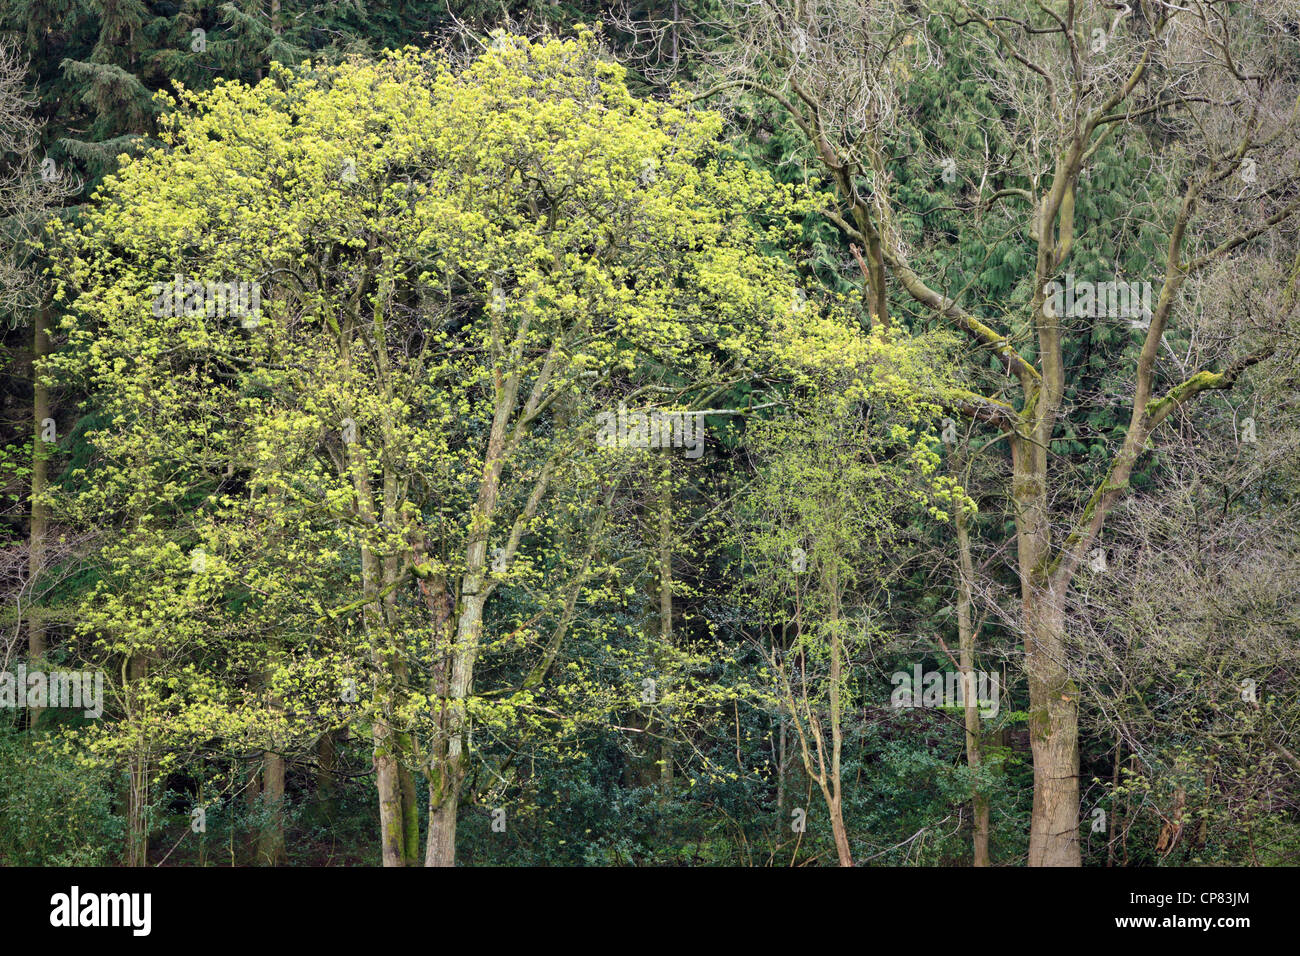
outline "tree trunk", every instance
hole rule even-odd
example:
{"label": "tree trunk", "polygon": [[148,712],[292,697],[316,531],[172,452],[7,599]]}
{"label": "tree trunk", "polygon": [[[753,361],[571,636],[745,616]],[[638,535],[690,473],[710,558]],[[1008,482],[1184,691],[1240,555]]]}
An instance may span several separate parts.
{"label": "tree trunk", "polygon": [[262,761],[260,757],[248,767],[244,797],[249,827],[243,839],[242,854],[244,860],[250,865],[256,865],[258,861],[258,831],[252,824],[257,818],[261,800],[262,785],[261,781],[262,769]]}
{"label": "tree trunk", "polygon": [[[666,459],[661,477],[662,481],[659,498],[658,581],[660,658],[670,665],[673,636],[672,509],[671,465]],[[666,705],[661,705],[663,738],[661,742],[660,765],[660,799],[667,800],[671,793],[673,784],[673,750],[671,738],[670,716]],[[668,677],[666,669],[661,667],[662,677]]]}
{"label": "tree trunk", "polygon": [[285,762],[282,755],[268,751],[262,757],[262,806],[266,817],[259,828],[257,848],[258,862],[263,865],[276,866],[284,864],[287,858],[284,833],[283,806],[285,790]]}
{"label": "tree trunk", "polygon": [[430,784],[430,818],[426,844],[425,866],[430,867],[453,867],[455,863],[455,845],[459,791],[463,776],[458,759],[455,763],[448,759],[443,761],[437,782]]}
{"label": "tree trunk", "polygon": [[[261,762],[262,787],[259,820],[255,849],[256,859],[260,865],[279,866],[287,861],[284,832],[283,809],[285,789],[285,760],[279,751],[282,743],[273,732],[269,740],[270,748],[263,751]],[[262,685],[265,689],[267,710],[273,725],[283,712],[282,700],[274,690],[276,661],[280,655],[277,639],[272,637],[268,648],[270,656],[262,678]]]}
{"label": "tree trunk", "polygon": [[841,804],[841,797],[838,792],[830,804],[832,828],[836,846],[839,865],[844,868],[853,866],[846,828],[844,823]]}
{"label": "tree trunk", "polygon": [[[977,778],[982,761],[981,746],[981,724],[975,690],[975,678],[973,670],[976,637],[972,619],[972,598],[973,564],[965,509],[958,505],[956,522],[959,563],[957,616],[959,635],[959,663],[964,685],[963,689],[966,754],[969,769]],[[989,831],[990,819],[988,798],[981,792],[977,782],[973,795],[973,867],[989,867]]]}
{"label": "tree trunk", "polygon": [[786,819],[785,809],[786,797],[787,745],[787,725],[783,714],[778,714],[778,742],[776,804],[778,823],[783,824]]}
{"label": "tree trunk", "polygon": [[[381,857],[384,867],[405,865],[406,827],[400,771],[402,743],[391,722],[395,710],[396,686],[400,662],[393,642],[387,606],[377,606],[373,597],[362,606],[362,618],[369,645],[374,674],[372,682],[373,721],[372,725],[373,763],[379,807]],[[374,526],[379,523],[364,449],[359,441],[351,441],[348,448],[348,459],[354,488],[356,513],[365,524]],[[362,545],[361,550],[362,589],[365,596],[391,595],[392,562],[382,560],[370,546]],[[385,505],[392,488],[391,476],[385,472]]]}
{"label": "tree trunk", "polygon": [[[29,560],[28,645],[28,668],[43,669],[47,649],[45,627],[39,595],[39,581],[42,571],[48,523],[48,509],[43,499],[48,486],[48,460],[54,446],[44,440],[44,422],[50,418],[50,401],[48,389],[39,380],[39,361],[50,353],[48,307],[43,305],[35,311],[33,342],[33,416],[34,420],[30,496]],[[28,707],[29,728],[36,729],[44,708]]]}
{"label": "tree trunk", "polygon": [[148,800],[147,757],[142,749],[138,748],[128,757],[127,780],[127,815],[125,866],[134,868],[146,866],[148,853],[148,836],[147,813]]}
{"label": "tree trunk", "polygon": [[833,574],[831,581],[831,622],[830,713],[832,744],[831,779],[832,791],[826,793],[840,867],[853,867],[847,834],[842,811],[842,784],[841,761],[843,740],[841,695],[843,676],[843,638],[841,630],[842,617],[838,576]]}
{"label": "tree trunk", "polygon": [[1030,701],[1029,730],[1034,769],[1034,789],[1028,862],[1032,866],[1080,866],[1077,724],[1077,690],[1065,668],[1064,591],[1069,582],[1053,586],[1049,570],[1051,543],[1047,489],[1047,455],[1052,416],[1045,410],[1030,437],[1018,435],[1012,439],[1013,498],[1016,508],[1018,574],[1021,582],[1023,634]]}
{"label": "tree trunk", "polygon": [[393,737],[385,720],[377,716],[373,730],[373,763],[376,774],[380,819],[382,865],[386,867],[405,866],[402,800],[398,770],[398,759],[394,749]]}
{"label": "tree trunk", "polygon": [[420,866],[419,831],[419,822],[416,785],[414,775],[409,765],[409,758],[414,752],[411,734],[403,732],[396,735],[396,740],[401,757],[398,764],[398,781],[402,802],[403,859],[406,866]]}
{"label": "tree trunk", "polygon": [[[387,639],[384,615],[372,602],[365,606],[362,617],[366,622],[375,674],[372,686],[374,712],[372,728],[373,753],[372,760],[375,771],[380,820],[381,860],[385,867],[405,865],[405,823],[400,774],[400,740],[392,725],[394,695],[392,650]],[[381,563],[369,548],[362,548],[363,589],[366,594],[376,594],[383,588]]]}
{"label": "tree trunk", "polygon": [[1078,782],[1079,763],[1077,739],[1077,691],[1064,666],[1064,621],[1059,595],[1031,587],[1026,596],[1026,659],[1030,696],[1030,736],[1035,782],[1029,849],[1029,866],[1081,866],[1078,832],[1079,791]]}
{"label": "tree trunk", "polygon": [[[147,865],[149,834],[148,820],[149,788],[149,761],[146,741],[137,737],[134,747],[128,758],[126,781],[126,815],[127,821],[126,832],[125,863],[126,867],[142,867]],[[126,667],[128,684],[143,680],[148,663],[142,655],[130,657]]]}
{"label": "tree trunk", "polygon": [[[418,866],[420,862],[419,843],[419,822],[415,780],[410,763],[415,750],[410,732],[393,730],[392,741],[397,759],[397,784],[401,800],[401,815],[402,855],[405,866]],[[382,563],[383,581],[385,593],[382,603],[394,687],[391,703],[395,713],[400,704],[397,698],[410,683],[409,668],[397,640],[403,632],[397,606],[396,582],[403,573],[399,555],[386,555]],[[384,512],[386,525],[396,527],[401,520],[397,505],[398,493],[395,473],[386,468],[384,474]]]}
{"label": "tree trunk", "polygon": [[502,469],[505,463],[506,431],[518,395],[519,375],[513,371],[498,388],[495,411],[484,459],[484,467],[476,504],[470,515],[465,570],[460,589],[461,603],[454,644],[450,649],[451,673],[441,703],[442,733],[431,754],[429,772],[430,807],[425,866],[453,866],[455,861],[455,836],[460,789],[466,772],[465,738],[468,725],[464,702],[470,691],[480,640],[484,609],[489,588],[486,575],[488,538],[497,507]]}
{"label": "tree trunk", "polygon": [[337,815],[337,808],[335,771],[337,764],[337,752],[336,731],[330,730],[322,734],[317,744],[316,792],[321,819],[326,823],[333,823]]}
{"label": "tree trunk", "polygon": [[[430,770],[430,815],[426,854],[426,866],[455,866],[455,838],[459,797],[466,770],[465,737],[468,726],[463,703],[468,694],[481,631],[484,596],[479,592],[482,582],[481,572],[467,575],[467,589],[463,591],[463,608],[458,621],[446,710],[445,749],[434,754]],[[482,550],[486,555],[486,541]]]}
{"label": "tree trunk", "polygon": [[446,578],[436,577],[427,582],[421,579],[419,586],[431,618],[432,671],[430,683],[430,696],[434,704],[433,720],[435,729],[430,742],[429,773],[429,819],[425,853],[425,866],[454,866],[455,834],[454,809],[449,820],[444,812],[443,773],[447,768],[451,654],[453,649],[450,639],[451,603]]}

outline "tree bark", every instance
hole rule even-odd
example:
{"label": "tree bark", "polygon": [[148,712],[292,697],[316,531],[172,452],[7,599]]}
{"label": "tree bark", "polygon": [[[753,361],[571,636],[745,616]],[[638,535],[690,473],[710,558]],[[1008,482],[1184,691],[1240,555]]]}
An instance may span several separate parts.
{"label": "tree bark", "polygon": [[[43,499],[48,487],[48,461],[53,445],[43,440],[44,423],[50,416],[50,400],[48,388],[40,381],[40,362],[50,351],[48,306],[42,305],[34,313],[33,354],[33,416],[34,420],[30,496],[29,558],[28,577],[30,589],[27,620],[28,636],[28,667],[34,669],[42,669],[47,650],[45,623],[39,595],[39,580],[42,573],[49,515]],[[28,728],[35,729],[41,719],[43,708],[28,707]]]}
{"label": "tree bark", "polygon": [[518,396],[519,372],[511,372],[503,381],[498,372],[498,386],[493,421],[484,457],[484,466],[476,503],[470,515],[465,568],[460,588],[461,603],[454,644],[451,648],[451,673],[441,705],[445,731],[439,744],[432,749],[429,771],[430,806],[426,866],[454,866],[455,857],[455,836],[460,790],[466,771],[466,736],[468,721],[464,703],[470,691],[480,641],[484,609],[490,588],[486,573],[488,540],[499,498],[501,473],[505,463],[508,424]]}
{"label": "tree bark", "polygon": [[[474,586],[474,593],[464,594],[462,611],[458,621],[446,712],[447,730],[444,753],[435,753],[430,770],[430,817],[426,853],[426,866],[450,867],[455,865],[455,838],[460,791],[466,771],[465,737],[468,725],[463,703],[468,695],[481,632],[484,597],[478,590],[482,582],[481,572],[468,581]],[[482,545],[485,556],[486,540]]]}
{"label": "tree bark", "polygon": [[[665,461],[659,498],[658,587],[661,660],[671,663],[671,651],[673,638],[672,509],[671,464]],[[673,783],[673,752],[669,714],[666,705],[661,705],[663,738],[661,742],[660,763],[660,792],[662,800],[667,800],[671,794]],[[666,677],[665,669],[661,667],[661,674]]]}
{"label": "tree bark", "polygon": [[787,726],[784,714],[778,713],[777,717],[778,725],[777,787],[776,794],[776,805],[778,822],[782,824],[786,821],[785,809],[786,797],[787,745]]}
{"label": "tree bark", "polygon": [[414,775],[409,764],[409,758],[415,753],[410,733],[403,732],[396,735],[400,757],[398,767],[398,781],[402,802],[403,857],[405,866],[420,866],[420,841],[417,791]]}
{"label": "tree bark", "polygon": [[445,804],[442,772],[447,766],[450,669],[452,649],[450,640],[451,608],[446,579],[439,577],[427,583],[421,580],[420,587],[431,616],[433,663],[430,691],[435,710],[433,715],[435,730],[430,744],[429,775],[429,823],[426,837],[425,866],[454,866],[455,818],[438,817]]}
{"label": "tree bark", "polygon": [[[147,865],[149,841],[148,813],[149,793],[149,764],[147,742],[137,737],[134,747],[128,758],[126,781],[127,824],[126,829],[125,863],[126,867],[142,867]],[[134,655],[127,661],[126,668],[128,685],[144,680],[147,668],[147,661],[143,655]]]}
{"label": "tree bark", "polygon": [[263,809],[266,815],[264,822],[259,828],[257,850],[258,862],[263,865],[276,866],[284,864],[287,859],[284,830],[283,807],[285,788],[285,761],[281,754],[265,751],[262,758],[262,790],[261,797]]}
{"label": "tree bark", "polygon": [[1049,513],[1047,448],[1050,442],[1057,393],[1049,388],[1052,393],[1031,392],[1031,403],[1039,406],[1030,434],[1018,433],[1011,439],[1018,570],[1021,586],[1023,635],[1030,702],[1029,727],[1034,770],[1034,789],[1028,862],[1032,866],[1080,866],[1077,716],[1078,692],[1065,667],[1065,594],[1070,582],[1051,575],[1052,546]]}
{"label": "tree bark", "polygon": [[[405,865],[405,830],[401,784],[399,771],[400,743],[391,723],[393,711],[392,663],[390,649],[385,636],[386,628],[382,614],[372,601],[366,605],[363,612],[371,645],[371,653],[375,674],[372,684],[374,711],[372,730],[373,752],[372,760],[376,775],[381,843],[381,859],[385,867]],[[383,585],[381,563],[370,549],[363,547],[362,556],[363,587],[366,594],[377,594]]]}
{"label": "tree bark", "polygon": [[830,648],[831,656],[829,697],[832,744],[832,753],[830,789],[828,790],[823,776],[822,790],[826,796],[840,867],[853,867],[848,837],[842,810],[842,785],[841,760],[843,739],[842,722],[843,643],[841,629],[842,616],[840,604],[838,576],[832,574],[831,587],[831,633]]}
{"label": "tree bark", "polygon": [[[968,766],[977,779],[982,762],[981,743],[981,724],[975,692],[975,681],[973,669],[976,637],[972,619],[972,600],[973,564],[965,509],[959,505],[956,516],[957,539],[959,555],[958,597],[957,612],[959,636],[959,664],[964,683],[964,717],[966,750]],[[989,838],[990,816],[988,799],[981,791],[977,782],[973,795],[973,867],[989,867]]]}
{"label": "tree bark", "polygon": [[1060,595],[1030,586],[1025,590],[1026,662],[1030,695],[1030,738],[1035,782],[1028,863],[1032,866],[1081,866],[1078,832],[1079,790],[1078,784],[1077,691],[1064,666],[1064,623]]}
{"label": "tree bark", "polygon": [[[260,865],[279,866],[287,862],[284,830],[283,809],[285,790],[285,760],[280,752],[281,742],[273,732],[269,741],[270,747],[262,753],[261,765],[262,787],[260,807],[261,811],[256,843],[256,859]],[[282,701],[274,690],[274,670],[279,654],[278,643],[273,637],[269,648],[270,658],[261,680],[266,693],[267,710],[272,719],[272,726],[283,710]]]}
{"label": "tree bark", "polygon": [[831,691],[832,771],[831,790],[825,792],[827,800],[838,857],[839,865],[846,868],[853,866],[848,838],[842,810],[841,754],[842,748],[841,708],[839,683],[842,678],[842,651],[838,636],[832,640]]}
{"label": "tree bark", "polygon": [[[373,746],[372,763],[374,767],[379,808],[381,858],[384,866],[404,866],[406,861],[406,822],[400,773],[401,739],[392,726],[399,661],[391,639],[392,633],[387,607],[379,596],[391,594],[389,578],[393,575],[391,562],[382,560],[370,546],[362,544],[361,552],[362,590],[368,601],[362,606],[362,618],[369,645],[374,674],[372,681],[373,709],[372,736]],[[355,496],[355,513],[364,524],[375,528],[379,523],[365,452],[360,441],[351,441],[347,452]],[[391,483],[386,473],[384,487],[386,500],[391,488]]]}

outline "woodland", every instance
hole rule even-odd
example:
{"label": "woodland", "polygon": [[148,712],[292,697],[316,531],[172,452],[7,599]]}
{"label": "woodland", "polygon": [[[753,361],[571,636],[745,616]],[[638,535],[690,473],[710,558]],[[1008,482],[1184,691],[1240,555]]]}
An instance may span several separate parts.
{"label": "woodland", "polygon": [[0,865],[49,867],[530,866],[1260,867],[1300,864],[1300,0],[524,0],[6,0],[0,11]]}

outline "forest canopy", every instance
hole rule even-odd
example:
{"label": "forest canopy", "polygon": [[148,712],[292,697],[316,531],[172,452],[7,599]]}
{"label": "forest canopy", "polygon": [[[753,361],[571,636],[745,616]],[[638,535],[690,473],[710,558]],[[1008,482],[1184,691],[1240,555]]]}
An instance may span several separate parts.
{"label": "forest canopy", "polygon": [[1300,179],[1300,5],[1293,3],[828,0],[824,3],[580,5],[320,7],[283,1],[150,9],[139,31],[111,4],[91,3],[58,27],[21,3],[0,16],[0,311],[4,311],[0,507],[0,863],[32,865],[1281,865],[1300,854],[1300,668],[1297,381]]}

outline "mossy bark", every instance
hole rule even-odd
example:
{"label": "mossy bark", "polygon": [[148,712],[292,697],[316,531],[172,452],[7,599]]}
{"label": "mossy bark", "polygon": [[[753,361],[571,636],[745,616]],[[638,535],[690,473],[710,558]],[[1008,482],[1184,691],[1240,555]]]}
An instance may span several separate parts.
{"label": "mossy bark", "polygon": [[1047,449],[1050,436],[1050,418],[1040,421],[1032,437],[1017,436],[1013,441],[1013,493],[1016,509],[1018,571],[1021,583],[1023,636],[1030,703],[1030,741],[1034,767],[1034,790],[1028,863],[1032,866],[1080,866],[1077,713],[1078,691],[1065,670],[1065,625],[1064,600],[1068,582],[1052,578],[1048,565],[1052,554],[1047,490]]}

